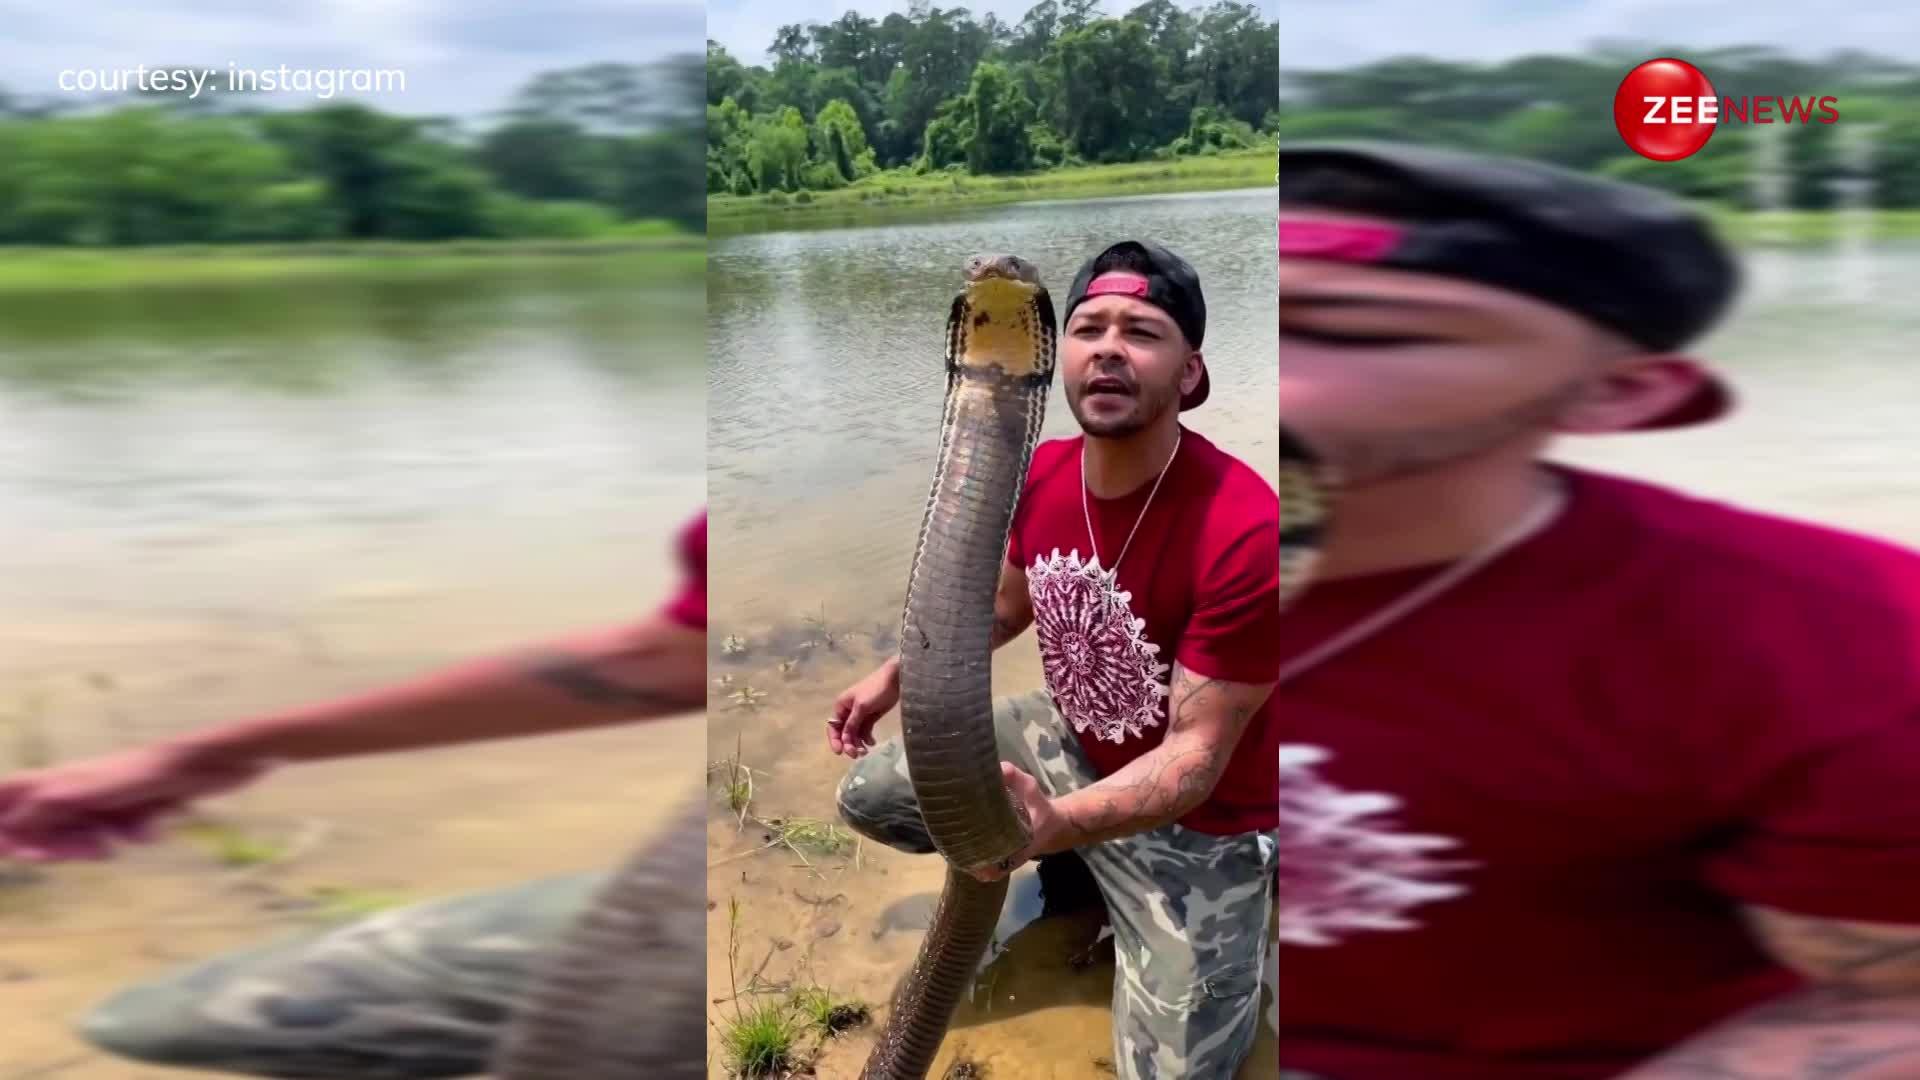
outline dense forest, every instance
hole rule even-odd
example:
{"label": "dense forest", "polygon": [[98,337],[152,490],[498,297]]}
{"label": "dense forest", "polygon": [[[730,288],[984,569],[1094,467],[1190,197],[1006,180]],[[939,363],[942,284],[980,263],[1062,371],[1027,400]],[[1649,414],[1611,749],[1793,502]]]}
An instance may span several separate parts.
{"label": "dense forest", "polygon": [[290,111],[236,101],[158,96],[91,108],[0,96],[0,244],[119,246],[202,243],[297,242],[349,239],[421,240],[616,235],[632,222],[665,220],[695,231],[704,226],[704,200],[698,173],[705,65],[687,53],[652,65],[602,64],[541,74],[480,130],[445,119],[390,115],[364,105],[336,103]]}
{"label": "dense forest", "polygon": [[770,46],[771,67],[748,66],[709,40],[706,61],[707,123],[706,190],[730,194],[835,189],[882,171],[958,169],[977,174],[1018,173],[1080,163],[1105,163],[1210,153],[1259,145],[1274,120],[1278,89],[1278,29],[1252,5],[1221,0],[1200,8],[1149,0],[1118,18],[1100,17],[1096,0],[1042,0],[1016,24],[914,0],[908,11],[875,20],[850,12],[832,23],[783,26]]}
{"label": "dense forest", "polygon": [[[1776,49],[1752,47],[1703,50],[1655,43],[1599,43],[1581,54],[1524,56],[1501,63],[1479,64],[1411,56],[1346,69],[1283,72],[1277,132],[1281,138],[1368,137],[1416,140],[1527,156],[1628,178],[1697,198],[1750,207],[1819,209],[1853,195],[1882,208],[1920,208],[1920,66],[1855,52],[1802,60]],[[1621,141],[1612,119],[1613,94],[1628,71],[1648,58],[1682,56],[1706,72],[1719,96],[1832,96],[1838,99],[1839,122],[1832,124],[1721,125],[1703,151],[1679,162],[1657,163],[1638,157]],[[1781,182],[1771,186],[1767,175],[1776,171]]]}

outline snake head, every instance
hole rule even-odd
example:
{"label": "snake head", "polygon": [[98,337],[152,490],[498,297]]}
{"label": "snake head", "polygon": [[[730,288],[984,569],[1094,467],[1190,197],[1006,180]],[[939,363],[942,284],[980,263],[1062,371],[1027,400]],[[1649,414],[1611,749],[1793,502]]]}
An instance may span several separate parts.
{"label": "snake head", "polygon": [[947,369],[951,377],[962,369],[997,369],[1002,376],[1046,381],[1052,378],[1055,360],[1055,318],[1048,292],[1040,282],[1038,268],[1026,260],[1007,254],[990,253],[974,255],[965,262],[966,286],[953,301],[948,320]]}
{"label": "snake head", "polygon": [[989,253],[972,255],[967,261],[965,267],[965,278],[969,283],[992,279],[1011,280],[1033,285],[1039,284],[1039,272],[1033,264],[1017,256],[1006,254]]}

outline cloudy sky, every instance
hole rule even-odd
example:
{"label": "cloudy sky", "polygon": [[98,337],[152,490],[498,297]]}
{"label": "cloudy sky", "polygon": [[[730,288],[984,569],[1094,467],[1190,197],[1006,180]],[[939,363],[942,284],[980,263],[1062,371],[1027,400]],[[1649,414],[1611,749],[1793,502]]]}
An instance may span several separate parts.
{"label": "cloudy sky", "polygon": [[[1259,7],[1280,24],[1282,66],[1300,68],[1338,66],[1416,50],[1455,58],[1498,59],[1528,52],[1576,49],[1599,38],[1655,39],[1708,46],[1757,43],[1817,51],[1862,46],[1903,58],[1920,60],[1920,7],[1912,0],[1833,0],[1827,4],[1797,0],[1260,0]],[[743,59],[759,63],[777,27],[788,22],[828,22],[850,8],[873,17],[907,9],[904,0],[713,0],[708,5],[709,34]],[[978,15],[992,12],[1015,22],[1035,0],[978,0],[966,5]],[[1110,0],[1106,7],[1117,14],[1133,5],[1134,0]]]}
{"label": "cloudy sky", "polygon": [[1777,47],[1801,54],[1860,48],[1905,59],[1920,59],[1920,11],[1911,0],[1839,0],[1813,4],[1800,0],[1438,0],[1284,0],[1281,21],[1281,59],[1284,67],[1330,67],[1414,51],[1455,58],[1496,60],[1530,52],[1575,50],[1597,39],[1647,40],[1704,47],[1753,44]]}
{"label": "cloudy sky", "polygon": [[256,68],[397,69],[406,73],[406,92],[382,95],[376,104],[387,112],[475,117],[501,107],[518,87],[539,72],[596,62],[649,60],[673,52],[701,52],[705,21],[699,0],[305,0],[287,5],[253,0],[145,0],[137,5],[81,0],[59,3],[0,0],[0,89],[28,97],[57,94],[62,70],[131,68],[139,64]]}

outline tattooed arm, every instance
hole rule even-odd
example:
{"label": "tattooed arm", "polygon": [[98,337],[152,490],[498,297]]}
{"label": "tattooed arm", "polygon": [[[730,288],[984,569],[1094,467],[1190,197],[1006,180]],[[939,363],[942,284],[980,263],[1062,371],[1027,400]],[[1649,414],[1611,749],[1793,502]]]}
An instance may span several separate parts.
{"label": "tattooed arm", "polygon": [[700,708],[705,694],[705,634],[664,616],[645,623],[567,638],[526,655],[469,663],[384,689],[215,727],[100,757],[65,763],[0,779],[0,856],[36,859],[101,858],[123,840],[139,838],[162,816],[252,781],[275,764],[416,749],[610,724]]}
{"label": "tattooed arm", "polygon": [[1202,677],[1177,664],[1173,670],[1167,734],[1161,744],[1098,782],[1052,801],[1063,824],[1062,835],[1048,839],[1041,855],[1158,828],[1178,820],[1208,799],[1250,720],[1272,692],[1273,684],[1246,684]]}
{"label": "tattooed arm", "polygon": [[1743,1013],[1627,1074],[1619,1080],[1903,1080],[1920,1076],[1920,925],[1891,925],[1804,917],[1764,908],[1748,908],[1750,921],[1775,958],[1808,978],[1811,987]]}
{"label": "tattooed arm", "polygon": [[191,756],[281,761],[308,761],[587,728],[698,710],[705,702],[705,633],[659,617],[647,621],[563,638],[524,653],[463,664],[387,688],[193,733],[177,742]]}

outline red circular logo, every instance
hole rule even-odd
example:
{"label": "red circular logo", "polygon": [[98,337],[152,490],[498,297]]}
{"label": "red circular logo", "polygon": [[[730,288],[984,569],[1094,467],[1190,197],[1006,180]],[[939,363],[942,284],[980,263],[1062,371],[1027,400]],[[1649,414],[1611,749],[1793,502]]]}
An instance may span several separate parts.
{"label": "red circular logo", "polygon": [[1614,94],[1614,120],[1624,142],[1635,152],[1654,161],[1669,162],[1689,157],[1705,145],[1714,133],[1718,116],[1718,98],[1705,74],[1687,62],[1673,58],[1657,58],[1641,64],[1627,74]]}

